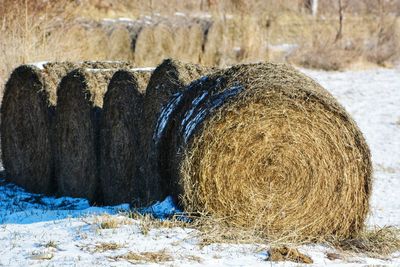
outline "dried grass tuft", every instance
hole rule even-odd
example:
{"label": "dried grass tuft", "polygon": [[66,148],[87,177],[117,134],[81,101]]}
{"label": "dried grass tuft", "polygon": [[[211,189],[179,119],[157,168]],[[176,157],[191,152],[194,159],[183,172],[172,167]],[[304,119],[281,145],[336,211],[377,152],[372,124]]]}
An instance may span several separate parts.
{"label": "dried grass tuft", "polygon": [[376,227],[372,229],[367,229],[359,233],[355,236],[351,238],[342,240],[335,240],[330,243],[334,246],[339,249],[359,253],[363,253],[371,257],[384,259],[391,255],[391,254],[400,250],[400,229],[395,227]]}
{"label": "dried grass tuft", "polygon": [[369,149],[359,129],[340,104],[324,89],[314,81],[290,67],[278,63],[239,65],[213,74],[192,84],[184,94],[181,107],[170,120],[175,129],[167,133],[164,143],[175,139],[163,152],[164,157],[162,177],[180,186],[180,191],[169,191],[177,196],[180,192],[181,203],[186,211],[204,213],[223,220],[231,226],[252,229],[271,239],[292,241],[321,240],[331,236],[344,238],[354,236],[363,229],[365,218],[368,212],[371,187],[371,163]]}
{"label": "dried grass tuft", "polygon": [[95,245],[94,252],[99,252],[101,253],[107,251],[111,251],[120,249],[126,247],[123,244],[111,242],[109,243],[98,243]]}
{"label": "dried grass tuft", "polygon": [[282,246],[284,247],[277,247],[271,248],[268,252],[269,256],[268,260],[271,261],[277,262],[278,261],[292,261],[297,263],[312,264],[313,260],[308,256],[304,254],[303,254],[296,249],[294,248],[290,248],[286,246]]}
{"label": "dried grass tuft", "polygon": [[106,214],[103,215],[94,217],[94,225],[95,223],[98,227],[98,228],[103,230],[106,229],[113,229],[118,228],[124,225],[128,225],[132,223],[132,221],[125,217],[118,216],[113,216]]}
{"label": "dried grass tuft", "polygon": [[163,263],[168,262],[173,260],[173,258],[168,252],[164,250],[159,250],[161,251],[151,252],[129,252],[123,255],[118,256],[113,259],[118,260],[122,259],[134,264]]}

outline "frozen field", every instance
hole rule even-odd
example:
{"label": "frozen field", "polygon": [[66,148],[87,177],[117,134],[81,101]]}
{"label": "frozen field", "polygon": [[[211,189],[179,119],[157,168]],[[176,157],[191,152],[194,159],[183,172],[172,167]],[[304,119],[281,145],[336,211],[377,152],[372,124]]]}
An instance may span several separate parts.
{"label": "frozen field", "polygon": [[[127,209],[127,205],[101,208],[89,206],[86,200],[67,198],[54,199],[26,193],[22,189],[0,180],[0,266],[128,266],[135,262],[146,266],[157,265],[154,261],[167,266],[209,265],[228,266],[267,266],[273,264],[266,261],[268,244],[241,245],[227,244],[216,244],[201,246],[194,230],[183,228],[170,228],[150,227],[142,221],[133,219],[118,213]],[[392,69],[377,69],[364,71],[329,72],[301,70],[318,81],[338,99],[352,115],[363,132],[371,148],[374,166],[374,187],[371,202],[372,212],[368,220],[368,226],[400,226],[400,70]],[[388,259],[374,259],[358,255],[342,253],[341,259],[329,260],[326,254],[336,250],[320,245],[301,246],[300,250],[314,259],[314,265],[351,266],[381,265],[400,266],[400,251],[394,254]],[[153,209],[159,213],[171,212],[172,207],[167,200]],[[273,266],[291,266],[296,264],[288,262],[282,262]]]}

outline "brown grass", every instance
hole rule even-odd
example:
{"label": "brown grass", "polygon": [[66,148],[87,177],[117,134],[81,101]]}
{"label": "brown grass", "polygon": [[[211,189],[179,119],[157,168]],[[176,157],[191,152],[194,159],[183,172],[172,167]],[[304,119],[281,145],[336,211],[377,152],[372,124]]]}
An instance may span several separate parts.
{"label": "brown grass", "polygon": [[[171,121],[182,122],[167,136],[177,136],[176,142],[169,145],[168,149],[163,152],[166,157],[162,179],[170,179],[180,186],[182,203],[186,211],[208,213],[217,218],[222,218],[234,226],[254,229],[273,239],[302,240],[322,240],[332,235],[344,238],[353,236],[363,229],[365,218],[369,209],[369,199],[371,184],[371,164],[369,150],[361,133],[351,118],[329,93],[309,78],[289,67],[277,64],[251,64],[231,68],[212,75],[207,82],[200,83],[183,96],[185,104]],[[219,108],[211,111],[209,105],[216,100],[219,93],[227,93],[234,86],[244,89],[231,101],[227,101]],[[191,102],[206,91],[211,93],[191,114]],[[209,111],[204,121],[195,126],[196,115]],[[212,85],[219,79],[220,86]],[[170,194],[179,194],[175,188]],[[195,129],[191,134],[187,134],[189,129]]]}
{"label": "brown grass", "polygon": [[139,225],[141,232],[143,235],[147,235],[152,229],[164,228],[185,227],[189,227],[192,226],[188,223],[181,220],[180,220],[176,217],[166,220],[155,219],[152,215],[147,214],[143,215],[138,213],[131,213],[130,215],[129,213],[129,218],[139,221]]}
{"label": "brown grass", "polygon": [[[148,66],[157,64],[165,57],[170,56],[186,61],[208,65],[228,65],[241,62],[250,62],[266,60],[277,61],[289,61],[297,64],[315,68],[334,69],[351,67],[355,51],[360,61],[387,66],[393,65],[399,58],[399,6],[398,1],[348,1],[344,20],[343,37],[339,45],[327,40],[334,39],[338,26],[337,1],[320,1],[320,11],[317,17],[310,16],[302,1],[262,1],[258,0],[244,1],[200,1],[170,2],[137,0],[112,3],[102,0],[69,1],[63,0],[49,2],[40,0],[4,0],[2,3],[0,29],[0,63],[3,67],[0,71],[0,86],[3,86],[10,72],[20,64],[37,61],[68,60],[72,61],[113,59],[124,60],[134,60],[136,64]],[[275,51],[269,47],[283,43],[298,44],[298,48],[291,51]],[[99,20],[106,18],[128,17],[137,21],[133,23],[117,21],[104,23]],[[186,18],[174,13],[178,11],[186,13]],[[320,37],[321,41],[314,41],[316,36]],[[148,14],[152,19],[143,18]]]}
{"label": "brown grass", "polygon": [[272,248],[268,251],[269,255],[268,260],[276,262],[281,261],[292,261],[297,263],[312,264],[313,260],[308,256],[299,252],[298,250],[294,248],[290,248],[286,246],[282,246],[284,247],[274,247]]}
{"label": "brown grass", "polygon": [[377,227],[363,231],[354,237],[349,239],[341,240],[337,240],[331,241],[331,244],[341,250],[348,251],[365,254],[370,257],[378,258],[387,259],[392,253],[400,251],[400,229],[395,227]]}
{"label": "brown grass", "polygon": [[95,252],[103,252],[113,250],[117,250],[126,246],[123,245],[118,243],[114,243],[112,242],[110,243],[99,243],[95,245]]}
{"label": "brown grass", "polygon": [[319,33],[313,33],[313,39],[311,44],[303,44],[303,46],[293,54],[289,55],[288,60],[289,61],[308,68],[320,69],[328,71],[333,70],[335,71],[342,70],[361,60],[362,53],[362,49],[358,44],[347,44],[348,46],[342,41],[334,43],[333,38],[325,38]]}
{"label": "brown grass", "polygon": [[123,255],[117,256],[118,257],[113,257],[113,259],[118,260],[125,260],[133,264],[163,263],[173,261],[173,258],[167,251],[163,250],[159,250],[161,251],[151,252],[129,252]]}
{"label": "brown grass", "polygon": [[103,215],[94,217],[94,222],[93,222],[100,230],[109,229],[113,229],[118,228],[124,225],[128,225],[132,223],[132,221],[125,217],[119,217],[113,216],[106,214]]}
{"label": "brown grass", "polygon": [[[197,238],[200,248],[213,244],[220,244],[224,243],[233,244],[267,244],[271,248],[284,248],[295,249],[296,247],[311,243],[308,241],[302,241],[299,239],[294,242],[293,237],[290,241],[286,236],[279,239],[266,236],[264,232],[257,229],[256,224],[253,228],[233,226],[224,218],[218,218],[204,214],[183,214],[192,221],[186,222],[181,220],[176,216],[168,220],[162,220],[156,219],[150,215],[143,215],[136,213],[131,213],[128,217],[138,221],[140,225],[142,234],[146,235],[153,229],[182,227],[194,229],[189,233],[189,237]],[[366,255],[373,258],[387,259],[395,252],[400,251],[400,232],[399,228],[393,227],[376,227],[372,229],[364,229],[351,238],[344,238],[329,236],[324,239],[320,239],[320,244],[323,244],[334,249],[335,253],[330,253],[332,258],[344,258],[351,255]],[[282,253],[287,255],[289,253]]]}

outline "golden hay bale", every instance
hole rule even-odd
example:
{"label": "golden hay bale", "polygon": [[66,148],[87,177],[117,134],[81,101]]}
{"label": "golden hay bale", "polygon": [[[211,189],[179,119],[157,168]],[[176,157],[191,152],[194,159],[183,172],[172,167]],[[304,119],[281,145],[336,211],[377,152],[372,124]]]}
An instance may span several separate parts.
{"label": "golden hay bale", "polygon": [[[147,190],[149,199],[160,193],[164,195],[156,185],[158,185],[158,168],[155,164],[154,137],[153,138],[154,132],[157,126],[157,120],[164,106],[173,95],[183,90],[189,83],[210,71],[211,70],[192,64],[186,64],[176,60],[166,59],[156,68],[151,76],[146,90],[146,94],[144,100],[144,110],[143,121],[144,125],[143,130],[143,139],[142,143],[144,147],[145,154],[147,157],[146,175],[149,177],[148,181],[149,185]],[[162,185],[163,189],[166,185]]]}
{"label": "golden hay bale", "polygon": [[173,28],[174,47],[172,54],[174,58],[178,58],[183,61],[191,62],[196,63],[200,63],[200,59],[207,34],[208,31],[207,26],[209,21],[201,19],[186,18],[178,20],[174,23]]}
{"label": "golden hay bale", "polygon": [[[101,201],[101,192],[99,192],[98,172],[99,168],[98,160],[99,150],[99,121],[103,105],[103,97],[106,92],[109,81],[117,69],[92,69],[80,68],[71,72],[61,80],[57,94],[58,95],[55,126],[56,158],[56,175],[58,188],[58,192],[62,195],[87,198],[91,201]],[[120,68],[126,67],[126,64],[121,63]]]}
{"label": "golden hay bale", "polygon": [[173,56],[174,49],[175,45],[174,34],[174,30],[173,23],[168,20],[160,20],[153,24],[149,24],[143,27],[140,32],[137,38],[135,50],[135,63],[139,65],[153,65],[157,64],[164,59]]}
{"label": "golden hay bale", "polygon": [[149,66],[157,64],[160,60],[154,57],[153,54],[153,50],[155,47],[155,42],[156,42],[154,30],[155,25],[146,25],[139,33],[136,39],[135,46],[134,55],[135,63],[138,65],[147,65]]}
{"label": "golden hay bale", "polygon": [[209,24],[205,29],[204,33],[204,37],[202,45],[202,50],[201,59],[200,63],[206,65],[214,65],[218,66],[221,65],[223,59],[225,47],[224,32],[228,30],[224,28],[224,22],[217,20]]}
{"label": "golden hay bale", "polygon": [[143,111],[143,96],[151,73],[150,71],[130,70],[120,70],[113,75],[104,98],[103,112],[101,120],[100,141],[100,178],[101,186],[104,198],[104,204],[111,205],[128,202],[137,205],[141,203],[143,199],[143,178],[140,169],[143,164],[143,159],[141,143],[141,138],[139,130],[142,126],[140,122],[141,115]]}
{"label": "golden hay bale", "polygon": [[56,103],[56,90],[61,77],[71,70],[80,66],[86,66],[111,65],[114,63],[108,63],[86,62],[81,63],[61,62],[32,65],[23,65],[15,69],[11,75],[5,87],[5,92],[1,108],[1,142],[3,155],[3,159],[8,181],[13,182],[24,187],[31,192],[48,194],[54,192],[54,188],[53,147],[52,134],[53,116]]}
{"label": "golden hay bale", "polygon": [[[180,194],[181,203],[188,212],[206,212],[221,218],[227,218],[227,222],[236,226],[251,227],[272,238],[285,237],[296,240],[319,238],[332,236],[349,237],[362,230],[369,207],[369,198],[371,190],[371,162],[369,149],[359,129],[341,105],[324,89],[311,79],[286,65],[267,63],[235,66],[192,83],[178,100],[172,99],[160,117],[160,121],[165,120],[164,114],[170,114],[161,130],[163,135],[158,141],[161,148],[157,164],[163,167],[160,171],[164,182],[178,185],[180,190],[170,190],[174,195]],[[179,103],[171,107],[174,101]]]}
{"label": "golden hay bale", "polygon": [[110,58],[118,59],[123,60],[133,60],[136,47],[137,38],[143,26],[141,21],[137,21],[118,19],[120,20],[116,20],[106,21],[103,26],[105,31],[108,32],[108,42],[109,54]]}
{"label": "golden hay bale", "polygon": [[113,30],[109,37],[108,41],[109,53],[110,58],[122,60],[127,60],[133,58],[133,54],[131,48],[131,38],[129,30],[126,27],[122,26],[118,26],[113,29]]}

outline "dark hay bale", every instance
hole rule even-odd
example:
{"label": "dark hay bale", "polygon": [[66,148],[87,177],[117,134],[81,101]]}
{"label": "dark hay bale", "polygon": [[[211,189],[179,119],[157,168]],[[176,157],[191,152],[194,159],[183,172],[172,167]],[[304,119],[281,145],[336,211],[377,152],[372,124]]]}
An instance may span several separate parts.
{"label": "dark hay bale", "polygon": [[141,144],[140,127],[142,127],[140,119],[143,111],[143,98],[145,91],[151,72],[149,71],[127,70],[120,70],[113,75],[104,98],[104,102],[101,122],[100,141],[100,179],[102,190],[104,197],[104,204],[111,205],[122,203],[131,203],[136,206],[140,204],[145,196],[143,190],[145,187],[143,178],[139,173],[143,173],[140,169],[144,162]]}
{"label": "dark hay bale", "polygon": [[36,67],[26,65],[19,67],[13,71],[6,85],[1,110],[1,139],[3,163],[6,171],[6,179],[19,185],[32,192],[39,193],[52,193],[51,145],[49,133],[50,117],[50,112],[46,95],[44,90],[42,70]]}
{"label": "dark hay bale", "polygon": [[156,68],[151,76],[149,83],[146,90],[146,94],[144,100],[143,135],[143,140],[142,142],[147,160],[145,175],[148,177],[148,182],[151,188],[148,189],[148,198],[159,195],[159,199],[165,196],[164,191],[169,191],[164,188],[165,185],[161,185],[158,189],[159,179],[158,167],[155,160],[155,145],[153,135],[157,125],[157,121],[162,109],[173,95],[181,91],[192,81],[209,72],[211,70],[192,64],[187,64],[171,59],[166,59]]}
{"label": "dark hay bale", "polygon": [[44,193],[49,194],[54,192],[54,178],[52,137],[51,132],[52,127],[54,110],[56,105],[56,95],[57,86],[61,78],[68,72],[75,68],[82,66],[110,67],[116,63],[82,62],[84,63],[60,62],[54,62],[45,64],[31,65],[23,65],[15,69],[11,75],[6,85],[4,96],[1,108],[1,141],[4,165],[7,175],[7,180],[24,187],[29,191],[37,193]]}
{"label": "dark hay bale", "polygon": [[156,130],[157,163],[161,168],[161,180],[172,185],[170,193],[178,197],[186,211],[208,213],[219,218],[225,218],[228,224],[255,229],[272,238],[287,238],[293,240],[312,240],[334,236],[341,237],[350,237],[362,230],[369,207],[369,199],[371,191],[371,162],[369,149],[359,129],[344,109],[325,89],[308,77],[287,65],[267,63],[235,66],[192,83],[183,93],[172,98],[160,117],[158,125],[164,125]]}
{"label": "dark hay bale", "polygon": [[99,168],[98,160],[99,150],[99,122],[103,105],[103,98],[107,90],[108,83],[117,69],[87,69],[81,68],[73,71],[63,78],[59,86],[57,103],[55,139],[56,145],[56,175],[59,194],[76,197],[82,197],[87,198],[91,201],[101,201],[101,192],[99,192],[98,172]]}

